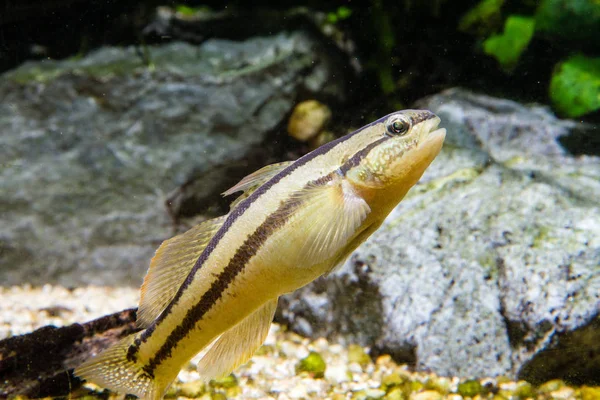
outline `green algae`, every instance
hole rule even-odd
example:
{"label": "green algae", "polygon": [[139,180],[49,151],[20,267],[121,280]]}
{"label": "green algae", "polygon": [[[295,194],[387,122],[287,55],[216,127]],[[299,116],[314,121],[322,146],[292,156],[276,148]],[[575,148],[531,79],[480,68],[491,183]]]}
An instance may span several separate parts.
{"label": "green algae", "polygon": [[466,381],[459,383],[457,391],[461,396],[466,397],[473,397],[481,393],[484,388],[478,380],[466,380]]}
{"label": "green algae", "polygon": [[521,399],[534,398],[536,397],[536,391],[534,387],[531,383],[524,381],[519,381],[517,384],[516,391],[515,389],[514,395]]}
{"label": "green algae", "polygon": [[326,364],[323,358],[319,353],[315,352],[310,352],[308,356],[303,359],[297,364],[296,369],[297,374],[304,372],[306,372],[310,374],[316,378],[323,378],[326,368]]}
{"label": "green algae", "polygon": [[363,389],[365,390],[360,390],[356,392],[352,395],[352,400],[373,400],[382,399],[386,395],[385,391],[377,389]]}
{"label": "green algae", "polygon": [[350,363],[355,362],[362,366],[361,367],[365,367],[371,363],[371,359],[362,346],[355,344],[351,344],[348,348],[348,360]]}
{"label": "green algae", "polygon": [[469,183],[483,173],[483,168],[464,168],[442,177],[414,187],[407,196],[412,195],[420,194],[431,191],[451,188],[459,184]]}
{"label": "green algae", "polygon": [[99,78],[111,76],[123,76],[131,73],[139,68],[148,68],[141,60],[143,59],[127,58],[101,64],[85,65],[77,63],[75,59],[64,61],[47,61],[43,63],[26,63],[21,67],[13,71],[6,73],[4,77],[16,83],[24,85],[31,83],[47,83],[67,74],[82,75],[87,75]]}
{"label": "green algae", "polygon": [[401,385],[407,382],[407,378],[401,375],[396,372],[392,373],[384,376],[381,383],[383,388],[387,389],[399,387]]}
{"label": "green algae", "polygon": [[238,381],[235,375],[234,374],[230,374],[230,375],[217,379],[212,380],[210,383],[212,387],[230,389],[228,388],[233,388],[238,386]]}
{"label": "green algae", "polygon": [[389,391],[384,398],[386,400],[406,400],[407,398],[401,388],[396,387]]}

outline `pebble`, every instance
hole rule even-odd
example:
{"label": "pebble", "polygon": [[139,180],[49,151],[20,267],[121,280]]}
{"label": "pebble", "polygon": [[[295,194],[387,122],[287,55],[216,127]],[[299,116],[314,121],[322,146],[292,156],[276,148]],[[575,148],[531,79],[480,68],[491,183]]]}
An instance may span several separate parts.
{"label": "pebble", "polygon": [[325,105],[315,100],[308,100],[300,103],[295,107],[288,123],[288,132],[290,136],[302,142],[305,142],[316,136],[324,127],[331,118],[331,110]]}
{"label": "pebble", "polygon": [[[381,355],[372,363],[365,350],[355,345],[351,350],[339,344],[333,344],[324,338],[311,341],[289,331],[274,323],[265,342],[265,346],[250,362],[234,371],[233,375],[218,381],[213,381],[206,385],[200,382],[196,369],[198,357],[194,358],[181,372],[168,393],[169,398],[198,398],[206,400],[243,399],[295,400],[300,399],[320,399],[343,400],[355,399],[412,400],[462,400],[461,392],[465,395],[475,395],[475,399],[504,399],[532,397],[547,400],[568,400],[572,399],[591,400],[600,399],[600,387],[589,387],[573,388],[561,381],[551,381],[536,387],[524,381],[514,382],[504,377],[469,380],[457,377],[445,378],[429,373],[413,372],[405,365],[398,365],[387,355]],[[0,339],[14,335],[28,332],[48,324],[62,326],[77,322],[83,322],[136,306],[138,298],[138,290],[134,288],[83,287],[71,290],[57,286],[46,285],[38,289],[25,285],[20,287],[0,288]],[[297,374],[296,365],[313,351],[319,354],[325,364],[324,376],[318,377],[305,372]],[[86,384],[87,389],[99,390],[99,398],[107,398],[96,385]],[[495,395],[486,395],[487,387],[496,388],[500,391]],[[110,395],[107,400],[123,399],[123,395]]]}
{"label": "pebble", "polygon": [[9,287],[0,287],[0,340],[9,337],[24,334],[47,325],[61,326],[88,321],[129,308],[136,307],[139,299],[139,290],[135,288],[113,288],[90,286],[71,290],[60,286],[46,285],[34,288],[28,285]]}
{"label": "pebble", "polygon": [[443,396],[439,393],[435,391],[427,390],[429,391],[425,391],[418,393],[412,394],[410,398],[412,400],[443,400]]}
{"label": "pebble", "polygon": [[574,398],[574,391],[572,388],[568,387],[563,387],[559,389],[550,393],[552,398],[558,400],[568,400]]}
{"label": "pebble", "polygon": [[289,391],[288,396],[292,399],[299,399],[304,398],[308,396],[307,390],[305,386],[299,384],[295,386]]}
{"label": "pebble", "polygon": [[337,365],[328,366],[325,372],[325,379],[335,384],[339,384],[343,382],[347,382],[351,380],[352,376],[349,371],[347,366],[343,364]]}

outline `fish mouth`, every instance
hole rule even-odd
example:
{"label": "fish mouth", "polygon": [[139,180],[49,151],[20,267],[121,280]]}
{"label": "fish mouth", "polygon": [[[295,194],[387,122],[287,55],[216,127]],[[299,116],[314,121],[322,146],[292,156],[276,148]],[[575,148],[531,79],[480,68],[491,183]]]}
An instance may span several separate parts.
{"label": "fish mouth", "polygon": [[446,134],[446,128],[438,128],[441,121],[439,117],[436,117],[426,121],[427,125],[424,130],[424,139],[419,147],[425,146],[429,146],[437,144],[441,146],[445,138]]}

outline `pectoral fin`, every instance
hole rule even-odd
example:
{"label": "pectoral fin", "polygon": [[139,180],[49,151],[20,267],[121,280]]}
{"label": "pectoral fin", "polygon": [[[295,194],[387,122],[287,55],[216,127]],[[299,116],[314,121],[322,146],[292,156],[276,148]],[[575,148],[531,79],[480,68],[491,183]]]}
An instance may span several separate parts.
{"label": "pectoral fin", "polygon": [[304,259],[309,260],[315,264],[333,256],[341,250],[344,246],[348,245],[371,210],[367,202],[354,191],[350,183],[343,179],[337,179],[322,185],[316,185],[307,187],[297,194],[298,199],[304,203],[297,217],[303,221],[299,226],[304,230],[301,235],[303,239],[300,249],[300,253]]}
{"label": "pectoral fin", "polygon": [[156,252],[152,260],[148,271],[141,288],[141,297],[137,317],[137,325],[142,328],[146,327],[156,319],[172,300],[180,287],[192,269],[200,255],[216,232],[222,225],[225,220],[226,216],[222,216],[199,224],[182,234],[176,236],[163,242]]}
{"label": "pectoral fin", "polygon": [[199,362],[197,368],[198,372],[203,379],[208,380],[225,376],[239,366],[247,362],[262,344],[266,338],[277,306],[277,298],[268,302],[248,316],[236,325],[224,333],[214,341]]}

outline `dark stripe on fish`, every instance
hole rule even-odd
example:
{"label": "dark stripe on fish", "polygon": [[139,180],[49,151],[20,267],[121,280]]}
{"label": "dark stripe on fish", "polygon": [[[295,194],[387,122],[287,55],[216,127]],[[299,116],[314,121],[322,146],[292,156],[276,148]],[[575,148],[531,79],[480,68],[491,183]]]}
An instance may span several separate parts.
{"label": "dark stripe on fish", "polygon": [[[273,213],[248,237],[236,252],[225,268],[200,299],[186,314],[182,322],[170,333],[165,342],[144,368],[145,373],[153,374],[155,369],[166,359],[171,356],[171,352],[178,342],[185,338],[210,309],[214,306],[237,275],[242,272],[248,263],[258,252],[266,241],[274,232],[283,227],[290,218],[304,203],[300,198],[292,196]],[[327,184],[338,173],[334,171],[307,184],[304,189]]]}
{"label": "dark stripe on fish", "polygon": [[379,145],[383,142],[391,138],[392,137],[386,136],[372,143],[355,154],[339,168],[340,172],[344,175],[352,168],[359,165],[362,159],[368,155],[371,150]]}
{"label": "dark stripe on fish", "polygon": [[273,232],[284,226],[290,217],[300,206],[302,202],[298,200],[289,200],[271,215],[244,241],[228,264],[197,303],[187,312],[183,320],[169,335],[165,342],[154,356],[149,361],[143,369],[146,373],[153,374],[154,370],[165,360],[169,358],[177,343],[184,339],[209,310],[214,306],[237,275],[242,272],[250,260],[260,249]]}
{"label": "dark stripe on fish", "polygon": [[[422,111],[411,116],[411,125],[413,126],[423,121],[431,119],[436,118],[435,114],[431,112],[426,110],[422,110]],[[414,110],[411,111],[415,112]]]}
{"label": "dark stripe on fish", "polygon": [[[319,156],[325,154],[340,144],[348,140],[357,134],[374,125],[384,122],[393,114],[389,114],[347,135],[326,144],[299,159],[276,175],[260,187],[234,209],[226,219],[223,225],[216,233],[198,259],[191,271],[171,302],[153,323],[141,334],[140,339],[135,341],[130,347],[127,354],[128,359],[135,360],[141,344],[147,341],[157,327],[170,313],[188,287],[193,282],[195,274],[209,257],[231,226],[248,208],[274,185],[298,168]],[[351,157],[338,171],[344,175],[352,167],[358,164],[376,144],[374,143]],[[410,119],[413,125],[436,116],[429,112],[424,112]],[[387,138],[382,138],[377,144]],[[215,280],[211,289],[217,282]]]}
{"label": "dark stripe on fish", "polygon": [[[374,142],[369,145],[356,153],[347,161],[340,167],[340,172],[344,175],[352,168],[358,166],[362,160],[368,155],[371,150],[379,145],[383,142],[391,138],[390,136],[386,136],[381,139]],[[411,127],[426,120],[436,118],[435,114],[428,111],[424,111],[417,114],[411,118]],[[379,120],[389,118],[387,116]],[[409,149],[412,145],[412,144],[406,148]]]}
{"label": "dark stripe on fish", "polygon": [[134,340],[133,344],[129,346],[126,357],[128,361],[133,363],[137,361],[137,352],[142,342],[140,338],[139,337]]}
{"label": "dark stripe on fish", "polygon": [[[230,227],[248,208],[274,185],[298,168],[319,156],[325,154],[335,147],[351,138],[366,129],[376,124],[384,122],[389,116],[389,115],[377,120],[347,135],[326,144],[300,158],[295,162],[280,172],[260,187],[238,205],[229,215],[222,226],[210,241],[202,253],[184,282],[171,302],[159,316],[141,335],[141,343],[145,342],[151,335],[159,324],[170,314],[171,310],[178,302],[185,291],[193,281],[195,274],[201,267],[208,258]],[[134,344],[130,346],[128,354],[135,355],[139,349],[139,345]]]}

